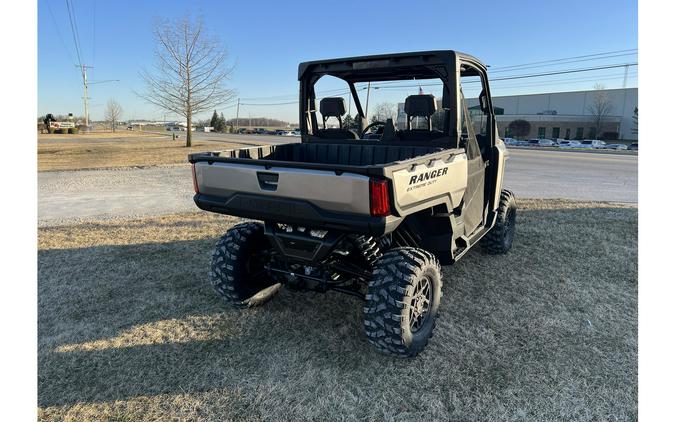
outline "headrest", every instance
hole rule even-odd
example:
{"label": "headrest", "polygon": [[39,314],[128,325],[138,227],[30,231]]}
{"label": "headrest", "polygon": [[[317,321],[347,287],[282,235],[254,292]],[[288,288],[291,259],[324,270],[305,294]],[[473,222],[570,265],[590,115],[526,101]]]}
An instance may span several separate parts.
{"label": "headrest", "polygon": [[412,95],[407,97],[405,103],[404,110],[408,117],[430,117],[436,112],[436,103],[433,95],[427,94],[422,94],[420,95]]}
{"label": "headrest", "polygon": [[343,116],[346,112],[345,103],[344,98],[340,97],[327,97],[320,100],[320,112],[323,117],[339,117]]}

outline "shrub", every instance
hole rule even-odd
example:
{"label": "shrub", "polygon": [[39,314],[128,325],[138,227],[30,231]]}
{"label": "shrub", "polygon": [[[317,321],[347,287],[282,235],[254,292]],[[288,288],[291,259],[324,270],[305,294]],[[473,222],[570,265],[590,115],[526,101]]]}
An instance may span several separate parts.
{"label": "shrub", "polygon": [[515,137],[527,137],[531,130],[531,125],[527,120],[518,119],[520,120],[515,120],[509,123],[508,128],[511,135]]}

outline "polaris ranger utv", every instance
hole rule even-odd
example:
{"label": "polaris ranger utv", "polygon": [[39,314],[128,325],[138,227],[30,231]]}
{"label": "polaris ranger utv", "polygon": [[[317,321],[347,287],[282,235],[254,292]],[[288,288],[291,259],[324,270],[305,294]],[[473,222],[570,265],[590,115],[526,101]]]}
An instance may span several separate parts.
{"label": "polaris ranger utv", "polygon": [[[423,350],[432,335],[442,293],[441,264],[453,264],[478,242],[490,254],[506,253],[511,247],[515,231],[516,206],[512,193],[501,188],[507,151],[498,137],[485,66],[474,57],[454,51],[431,51],[304,62],[298,66],[301,142],[213,152],[191,154],[196,206],[204,210],[262,221],[242,223],[231,228],[218,242],[212,256],[210,277],[216,291],[229,303],[240,308],[264,304],[283,285],[297,290],[336,291],[358,296],[364,300],[364,328],[368,339],[379,352],[411,357]],[[367,123],[359,93],[363,95],[367,84],[379,93],[391,87],[411,91],[397,117]],[[317,104],[316,84],[324,77],[343,83],[358,113],[356,132],[343,125],[346,98],[335,96],[323,97]],[[468,108],[462,91],[473,88],[478,95],[478,105]],[[434,95],[423,93],[423,86],[440,93],[439,103]],[[329,119],[338,120],[332,127],[326,125]]]}

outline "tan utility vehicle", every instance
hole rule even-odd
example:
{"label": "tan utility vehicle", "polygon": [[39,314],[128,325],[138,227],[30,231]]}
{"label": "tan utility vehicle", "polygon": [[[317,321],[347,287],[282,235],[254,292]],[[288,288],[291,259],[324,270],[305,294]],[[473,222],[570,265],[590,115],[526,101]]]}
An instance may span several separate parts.
{"label": "tan utility vehicle", "polygon": [[[380,352],[411,357],[423,350],[433,332],[442,292],[441,264],[452,264],[479,242],[487,253],[505,253],[511,248],[515,231],[516,208],[513,194],[501,188],[507,151],[498,137],[485,66],[475,58],[455,51],[432,51],[305,62],[299,65],[301,142],[190,155],[193,171],[196,204],[203,210],[262,221],[241,223],[228,231],[219,241],[212,256],[211,279],[216,291],[232,305],[245,307],[263,304],[284,285],[296,290],[339,291],[364,298],[364,328],[368,339]],[[364,94],[366,84],[384,91],[388,87],[409,88],[418,94],[406,96],[395,127],[394,117],[366,124],[359,93]],[[316,83],[326,77],[343,83],[358,113],[356,131],[344,124],[345,98],[338,96],[324,97],[317,103]],[[464,88],[478,91],[478,106],[468,107],[463,96]],[[441,92],[439,102],[434,95],[421,93],[425,86]],[[337,121],[335,128],[327,125],[332,118]]]}

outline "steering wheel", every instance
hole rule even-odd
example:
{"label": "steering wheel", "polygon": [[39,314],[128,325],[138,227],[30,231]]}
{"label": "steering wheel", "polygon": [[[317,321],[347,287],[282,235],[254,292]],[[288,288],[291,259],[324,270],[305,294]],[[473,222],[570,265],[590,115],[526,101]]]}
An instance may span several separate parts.
{"label": "steering wheel", "polygon": [[385,123],[380,121],[375,121],[365,127],[361,133],[360,136],[363,140],[363,136],[372,128],[377,126],[381,126],[384,127],[385,125]]}

